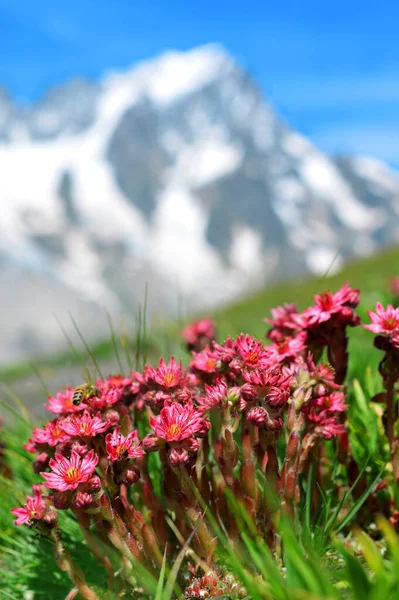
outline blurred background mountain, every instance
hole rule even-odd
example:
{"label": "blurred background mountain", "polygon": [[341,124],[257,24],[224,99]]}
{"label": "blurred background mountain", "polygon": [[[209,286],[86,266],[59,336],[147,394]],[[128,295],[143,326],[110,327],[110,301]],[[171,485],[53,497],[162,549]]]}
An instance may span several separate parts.
{"label": "blurred background mountain", "polygon": [[[76,56],[70,60],[76,76],[57,84],[22,102],[16,84],[13,91],[0,90],[0,326],[1,332],[0,365],[59,350],[66,344],[55,314],[63,322],[70,311],[88,341],[98,340],[108,334],[105,307],[115,321],[129,320],[149,287],[148,314],[170,316],[211,309],[278,280],[337,271],[348,260],[376,252],[399,241],[399,179],[392,151],[385,164],[379,151],[345,145],[345,131],[341,131],[342,144],[335,147],[316,135],[308,137],[297,132],[268,100],[263,73],[260,77],[239,59],[220,29],[222,44],[184,44],[189,50],[161,52],[154,58],[85,79],[88,69],[83,56],[81,71]],[[24,1],[17,11],[10,2],[1,1],[0,10],[10,23],[47,28],[77,50],[81,42],[79,30],[71,28],[71,14],[49,24],[49,15],[35,14]],[[341,102],[338,84],[316,89],[309,103],[318,101],[333,112]],[[351,80],[346,93],[361,105],[362,84]],[[90,35],[104,27],[100,3],[98,23],[92,21]],[[399,98],[399,86],[381,92],[390,100]],[[302,94],[295,90],[299,107],[312,88],[304,85]],[[271,30],[264,13],[253,33],[261,38],[261,22]],[[102,59],[100,47],[97,68],[108,69],[110,58]],[[240,33],[240,22],[226,23],[227,31]],[[112,7],[124,14],[126,3],[117,1]],[[109,22],[111,47],[115,25]],[[25,48],[26,61],[30,65],[29,48]],[[220,9],[214,14],[215,24],[221,16]],[[3,66],[4,83],[10,83]],[[75,25],[80,23],[75,5]],[[290,59],[295,66],[295,51]]]}

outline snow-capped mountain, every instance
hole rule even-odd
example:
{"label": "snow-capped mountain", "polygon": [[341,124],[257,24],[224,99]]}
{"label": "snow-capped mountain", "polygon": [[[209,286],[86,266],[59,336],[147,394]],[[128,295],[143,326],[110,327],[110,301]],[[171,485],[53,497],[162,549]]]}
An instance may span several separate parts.
{"label": "snow-capped mountain", "polygon": [[196,309],[223,302],[275,278],[308,272],[324,273],[338,253],[335,269],[349,256],[365,254],[399,239],[399,178],[384,165],[369,159],[328,157],[283,122],[274,112],[250,76],[221,48],[211,45],[183,53],[169,52],[123,73],[110,73],[96,84],[79,79],[53,89],[37,105],[20,108],[0,89],[0,194],[2,213],[0,224],[0,287],[8,292],[0,295],[0,313],[8,343],[0,361],[11,361],[22,354],[51,349],[61,338],[51,312],[73,311],[87,337],[104,335],[103,305],[113,313],[127,312],[142,298],[147,281],[154,310],[158,305],[170,311],[182,297],[187,308]]}

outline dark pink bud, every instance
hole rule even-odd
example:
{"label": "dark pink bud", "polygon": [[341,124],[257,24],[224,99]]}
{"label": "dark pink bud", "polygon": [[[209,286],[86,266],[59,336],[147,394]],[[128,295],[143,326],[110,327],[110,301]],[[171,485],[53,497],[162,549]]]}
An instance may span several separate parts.
{"label": "dark pink bud", "polygon": [[179,403],[184,404],[185,404],[193,400],[193,390],[187,387],[182,387],[184,388],[178,388],[175,392],[175,398]]}
{"label": "dark pink bud", "polygon": [[51,497],[54,507],[58,510],[65,510],[69,508],[70,504],[70,494],[67,492],[55,492]]}
{"label": "dark pink bud", "polygon": [[143,443],[144,449],[150,452],[152,451],[156,451],[163,447],[165,443],[163,439],[158,437],[154,434],[149,434],[144,438]]}
{"label": "dark pink bud", "polygon": [[284,419],[281,415],[277,414],[275,415],[271,415],[269,414],[266,422],[264,425],[264,429],[265,429],[269,431],[278,431],[282,429],[284,424]]}
{"label": "dark pink bud", "polygon": [[202,437],[206,437],[209,431],[210,427],[210,422],[204,419],[203,419],[201,423],[201,428],[197,433],[196,431],[196,436],[202,438]]}
{"label": "dark pink bud", "polygon": [[210,571],[201,578],[201,584],[206,587],[213,588],[217,586],[219,582],[219,578],[217,574],[213,571]]}
{"label": "dark pink bud", "polygon": [[168,458],[171,465],[176,467],[176,466],[185,464],[187,463],[189,459],[189,455],[187,450],[183,448],[173,448],[169,451],[168,456]]}
{"label": "dark pink bud", "polygon": [[165,404],[172,401],[172,399],[171,395],[166,393],[162,391],[157,391],[153,396],[150,403],[152,405],[159,409],[163,408]]}
{"label": "dark pink bud", "polygon": [[101,479],[96,475],[93,475],[88,481],[85,485],[87,491],[91,493],[96,493],[100,491],[102,487]]}
{"label": "dark pink bud", "polygon": [[50,529],[56,526],[58,522],[58,516],[55,509],[51,507],[47,509],[42,519],[42,520]]}
{"label": "dark pink bud", "polygon": [[127,486],[130,486],[136,483],[140,478],[140,472],[138,468],[134,466],[129,465],[129,466],[123,469],[120,474],[115,475],[115,479],[116,483],[120,485],[123,484]]}
{"label": "dark pink bud", "polygon": [[247,420],[255,426],[258,427],[263,427],[267,420],[268,415],[265,409],[261,407],[255,407],[250,409],[247,415]]}
{"label": "dark pink bud", "polygon": [[78,454],[83,457],[84,456],[89,452],[89,448],[87,444],[78,440],[77,440],[72,443],[71,451],[75,451]]}
{"label": "dark pink bud", "polygon": [[120,415],[116,410],[110,409],[105,412],[104,417],[105,415],[105,420],[111,425],[109,426],[114,426],[118,425],[120,419]]}
{"label": "dark pink bud", "polygon": [[33,464],[33,469],[36,474],[39,474],[40,472],[45,470],[49,463],[50,458],[48,454],[45,452],[41,452],[36,458],[36,459]]}
{"label": "dark pink bud", "polygon": [[70,442],[60,442],[56,447],[56,453],[61,454],[64,456],[68,457],[70,456],[72,443]]}
{"label": "dark pink bud", "polygon": [[93,497],[91,493],[81,491],[77,491],[74,495],[72,502],[72,504],[75,508],[82,509],[86,509],[90,507],[93,503]]}
{"label": "dark pink bud", "polygon": [[241,393],[241,397],[246,401],[248,402],[252,402],[258,399],[259,397],[259,388],[250,384],[251,383],[245,383],[240,389]]}
{"label": "dark pink bud", "polygon": [[193,453],[197,453],[200,447],[200,443],[193,437],[192,437],[185,440],[183,442],[184,448],[189,451],[187,452]]}
{"label": "dark pink bud", "polygon": [[276,387],[272,387],[267,393],[265,400],[271,407],[278,408],[284,406],[288,402],[290,395],[290,391],[287,389],[281,389]]}

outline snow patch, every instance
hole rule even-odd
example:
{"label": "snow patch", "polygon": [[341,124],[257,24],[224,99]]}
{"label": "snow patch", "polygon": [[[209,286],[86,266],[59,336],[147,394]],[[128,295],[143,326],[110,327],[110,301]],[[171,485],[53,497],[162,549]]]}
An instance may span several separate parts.
{"label": "snow patch", "polygon": [[315,274],[320,275],[324,275],[328,272],[329,276],[339,271],[343,263],[343,259],[335,249],[324,246],[319,246],[311,249],[306,256],[306,262],[310,270]]}

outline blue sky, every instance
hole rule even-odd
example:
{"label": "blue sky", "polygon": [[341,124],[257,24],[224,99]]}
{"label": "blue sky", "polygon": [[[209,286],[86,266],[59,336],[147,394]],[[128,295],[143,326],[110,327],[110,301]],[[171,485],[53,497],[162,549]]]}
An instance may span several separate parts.
{"label": "blue sky", "polygon": [[218,42],[242,62],[258,81],[276,108],[293,126],[330,152],[354,152],[381,158],[399,169],[399,49],[398,36],[399,4],[393,0],[376,1],[340,0],[326,3],[313,0],[279,2],[264,0],[203,0],[199,2],[177,0],[146,2],[139,0],[71,0],[64,2],[45,0],[0,0],[0,85],[5,85],[18,100],[25,102],[39,98],[49,86],[76,75],[97,78],[111,68],[123,68],[168,49],[186,49],[209,42]]}

